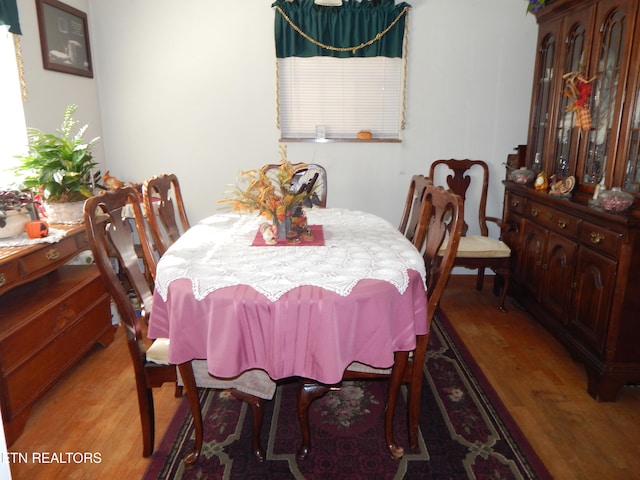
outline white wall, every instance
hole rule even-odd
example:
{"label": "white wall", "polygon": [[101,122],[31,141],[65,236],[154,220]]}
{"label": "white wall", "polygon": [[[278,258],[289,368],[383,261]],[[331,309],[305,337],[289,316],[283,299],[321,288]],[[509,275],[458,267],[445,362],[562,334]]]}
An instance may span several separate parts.
{"label": "white wall", "polygon": [[[88,128],[84,138],[88,140],[102,135],[102,123],[96,79],[62,73],[43,69],[36,11],[35,0],[17,0],[22,34],[20,41],[23,59],[24,77],[27,86],[28,98],[24,104],[25,116],[27,126],[53,132],[62,124],[64,110],[68,105],[77,104],[78,108],[74,116],[78,123],[78,127],[88,124]],[[67,4],[86,13],[88,6],[87,0],[63,0]],[[93,150],[95,160],[104,163],[104,144],[100,141]]]}
{"label": "white wall", "polygon": [[[78,118],[100,132],[107,170],[124,181],[139,181],[161,172],[173,172],[179,176],[192,222],[212,213],[239,171],[278,160],[278,132],[275,122],[275,59],[271,2],[263,0],[224,1],[194,0],[178,3],[167,0],[66,0],[69,4],[88,12],[95,80],[42,70],[38,40],[31,37],[31,25],[36,26],[34,1],[19,0],[24,33],[23,46],[30,99],[27,108],[27,125],[41,127],[56,126],[66,103],[79,103]],[[515,146],[526,142],[536,30],[535,17],[525,14],[526,2],[515,0],[414,0],[409,18],[410,32],[407,125],[401,144],[311,143],[289,143],[289,160],[323,163],[329,172],[329,205],[359,209],[379,214],[396,224],[399,217],[411,174],[427,173],[430,162],[438,158],[479,158],[490,162],[492,175],[489,214],[501,213],[503,162]],[[99,109],[94,95],[99,94]]]}

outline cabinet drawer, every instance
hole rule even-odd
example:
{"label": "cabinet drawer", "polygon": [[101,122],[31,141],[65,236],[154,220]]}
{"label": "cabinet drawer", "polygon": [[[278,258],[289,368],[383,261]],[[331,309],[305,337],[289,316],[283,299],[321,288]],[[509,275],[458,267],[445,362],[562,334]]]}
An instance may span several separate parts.
{"label": "cabinet drawer", "polygon": [[67,237],[47,248],[42,249],[24,256],[19,259],[21,272],[25,277],[39,271],[49,269],[53,266],[60,264],[74,256],[77,251],[76,241],[75,237]]}
{"label": "cabinet drawer", "polygon": [[506,206],[510,213],[516,213],[521,215],[524,214],[526,203],[526,199],[512,192],[507,192],[507,199]]}
{"label": "cabinet drawer", "polygon": [[606,230],[604,228],[585,222],[582,229],[581,240],[582,243],[611,256],[616,257],[622,240],[622,234]]}
{"label": "cabinet drawer", "polygon": [[[0,306],[4,310],[0,316],[0,325],[6,329],[0,340],[0,364],[3,372],[11,371],[35,352],[54,340],[66,330],[71,329],[87,311],[94,307],[96,302],[101,302],[108,298],[98,269],[93,266],[85,267],[78,266],[74,267],[61,267],[62,274],[50,274],[57,280],[55,283],[42,281],[34,282],[41,290],[37,291],[30,284],[14,290],[3,297]],[[8,316],[15,320],[19,319],[19,323],[12,326]],[[38,299],[33,298],[37,295]]]}
{"label": "cabinet drawer", "polygon": [[80,251],[88,250],[92,247],[90,247],[87,235],[85,231],[82,231],[84,232],[75,235],[75,240],[77,249]]}
{"label": "cabinet drawer", "polygon": [[3,386],[6,404],[3,405],[3,414],[13,419],[26,407],[30,405],[55,383],[74,363],[86,353],[111,326],[109,316],[109,300],[106,296],[72,326],[73,327],[61,333],[56,339],[43,346],[40,350],[32,352],[28,359],[11,373],[3,375],[4,379]]}
{"label": "cabinet drawer", "polygon": [[0,265],[0,290],[5,289],[2,287],[7,287],[14,282],[18,280],[19,274],[18,263],[15,261],[11,261],[5,264]]}
{"label": "cabinet drawer", "polygon": [[526,211],[526,215],[538,223],[570,238],[577,240],[579,229],[582,221],[578,218],[557,210],[535,202],[530,202],[527,206]]}

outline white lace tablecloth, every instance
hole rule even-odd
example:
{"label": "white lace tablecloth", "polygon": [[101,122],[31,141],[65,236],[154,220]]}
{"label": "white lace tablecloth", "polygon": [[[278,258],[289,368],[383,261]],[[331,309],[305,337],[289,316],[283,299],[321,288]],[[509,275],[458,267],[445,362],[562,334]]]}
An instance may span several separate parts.
{"label": "white lace tablecloth", "polygon": [[417,270],[425,280],[425,267],[421,255],[395,227],[385,220],[368,213],[343,209],[314,209],[307,210],[309,224],[323,226],[325,246],[250,246],[264,218],[256,214],[224,213],[208,217],[188,230],[161,258],[157,270],[156,290],[166,302],[169,284],[178,279],[190,279],[196,300],[201,300],[216,289],[240,285],[250,286],[274,302],[288,291],[304,285],[321,287],[346,297],[359,281],[365,279],[383,280],[394,285],[401,294],[407,289],[409,282],[408,270]]}

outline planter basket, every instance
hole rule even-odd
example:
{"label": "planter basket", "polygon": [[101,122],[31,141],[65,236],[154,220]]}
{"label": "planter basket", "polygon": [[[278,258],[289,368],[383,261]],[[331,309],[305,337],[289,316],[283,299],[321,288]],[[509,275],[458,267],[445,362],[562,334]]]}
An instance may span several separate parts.
{"label": "planter basket", "polygon": [[83,223],[84,219],[83,213],[84,201],[76,201],[78,202],[62,203],[45,203],[45,211],[49,223],[76,224]]}

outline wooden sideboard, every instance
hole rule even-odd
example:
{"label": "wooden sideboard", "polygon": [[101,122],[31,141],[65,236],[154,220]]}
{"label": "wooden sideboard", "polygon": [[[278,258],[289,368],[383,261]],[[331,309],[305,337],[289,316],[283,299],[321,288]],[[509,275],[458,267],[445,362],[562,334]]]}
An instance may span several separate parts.
{"label": "wooden sideboard", "polygon": [[591,206],[586,202],[574,199],[557,198],[529,187],[506,181],[502,238],[512,248],[513,276],[510,292],[532,315],[552,332],[586,368],[589,394],[599,401],[614,401],[618,391],[623,384],[640,382],[640,284],[638,274],[640,270],[640,218],[627,214],[612,214]]}
{"label": "wooden sideboard", "polygon": [[52,225],[56,228],[67,230],[67,234],[58,243],[45,243],[29,246],[0,248],[0,402],[7,442],[10,446],[22,432],[33,404],[97,343],[106,346],[113,341],[115,329],[111,323],[110,300],[96,265],[65,265],[78,254],[89,248],[83,225]]}

